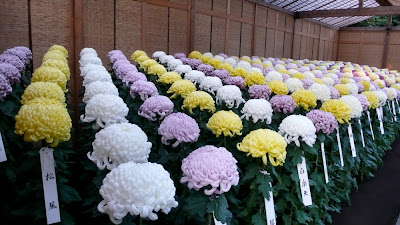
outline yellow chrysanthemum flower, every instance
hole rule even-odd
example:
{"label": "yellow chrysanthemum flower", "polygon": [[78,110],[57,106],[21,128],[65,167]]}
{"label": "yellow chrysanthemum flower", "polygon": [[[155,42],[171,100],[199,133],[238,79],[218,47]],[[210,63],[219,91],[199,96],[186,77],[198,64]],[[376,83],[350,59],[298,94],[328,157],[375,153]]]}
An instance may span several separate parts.
{"label": "yellow chrysanthemum flower", "polygon": [[308,111],[310,110],[309,107],[311,107],[313,108],[317,106],[317,99],[315,95],[312,91],[303,89],[301,89],[292,93],[291,96],[295,102],[297,107],[301,106],[303,108]]}
{"label": "yellow chrysanthemum flower", "polygon": [[353,71],[351,69],[346,67],[346,68],[343,69],[343,72],[346,73],[350,73]]}
{"label": "yellow chrysanthemum flower", "polygon": [[347,78],[340,78],[341,84],[345,84],[350,83],[350,80]]}
{"label": "yellow chrysanthemum flower", "polygon": [[222,63],[220,64],[215,68],[220,69],[224,69],[228,71],[230,73],[234,72],[233,71],[233,69],[232,65],[231,65],[227,63]]}
{"label": "yellow chrysanthemum flower", "polygon": [[363,80],[359,82],[364,86],[364,90],[367,91],[368,91],[370,87],[370,83],[367,81]]}
{"label": "yellow chrysanthemum flower", "polygon": [[342,124],[346,122],[347,123],[349,123],[351,113],[351,109],[349,105],[343,101],[341,100],[335,99],[331,99],[329,100],[324,102],[321,107],[320,110],[332,113],[338,121],[338,122]]}
{"label": "yellow chrysanthemum flower", "polygon": [[138,57],[137,57],[135,61],[139,64],[141,64],[145,61],[151,59],[146,55],[142,55]]}
{"label": "yellow chrysanthemum flower", "polygon": [[203,63],[207,63],[211,58],[211,57],[207,55],[203,55],[199,57],[199,60],[203,61],[201,62]]}
{"label": "yellow chrysanthemum flower", "polygon": [[66,108],[58,101],[53,99],[37,98],[28,102],[20,108],[19,113],[15,116],[16,122],[15,129],[15,133],[19,135],[24,135],[24,141],[31,142],[36,142],[45,139],[47,143],[51,143],[51,147],[57,146],[59,141],[68,141],[70,138],[70,131],[72,127],[71,119]]}
{"label": "yellow chrysanthemum flower", "polygon": [[350,90],[348,88],[345,84],[337,84],[333,86],[335,87],[333,88],[337,89],[341,96],[345,95],[349,95],[350,94]]}
{"label": "yellow chrysanthemum flower", "polygon": [[209,59],[206,63],[214,67],[215,68],[217,68],[219,64],[223,63],[218,59],[216,58],[212,58],[210,59]]}
{"label": "yellow chrysanthemum flower", "polygon": [[243,125],[241,120],[239,116],[232,111],[218,111],[211,116],[206,126],[208,128],[218,137],[223,133],[224,136],[228,136],[232,137],[236,134],[237,135],[242,135],[241,130],[243,129]]}
{"label": "yellow chrysanthemum flower", "polygon": [[263,85],[267,83],[266,82],[265,78],[261,73],[257,72],[250,72],[252,73],[248,73],[245,79],[245,86],[250,86],[255,84],[259,85]]}
{"label": "yellow chrysanthemum flower", "polygon": [[250,57],[246,56],[242,56],[240,59],[249,63],[251,63],[251,61]]}
{"label": "yellow chrysanthemum flower", "polygon": [[288,89],[286,84],[280,81],[272,81],[268,83],[268,86],[272,93],[276,94],[277,95],[284,95],[288,94]]}
{"label": "yellow chrysanthemum flower", "polygon": [[324,84],[323,80],[319,78],[312,78],[313,81],[318,84]]}
{"label": "yellow chrysanthemum flower", "polygon": [[141,56],[147,56],[147,55],[144,51],[140,50],[136,50],[136,51],[132,53],[131,58],[132,60],[136,61],[137,58]]}
{"label": "yellow chrysanthemum flower", "polygon": [[34,82],[27,86],[21,98],[21,104],[25,104],[29,101],[38,98],[42,98],[53,99],[59,101],[61,104],[65,104],[65,96],[63,91],[56,83],[48,82]]}
{"label": "yellow chrysanthemum flower", "polygon": [[286,69],[280,69],[278,70],[277,71],[277,72],[286,74],[290,74],[290,72]]}
{"label": "yellow chrysanthemum flower", "polygon": [[244,78],[246,77],[248,72],[247,71],[245,68],[241,67],[238,67],[234,68],[231,74],[231,76],[242,76],[240,77]]}
{"label": "yellow chrysanthemum flower", "polygon": [[369,73],[369,78],[370,76],[371,80],[375,80],[379,79],[379,76],[374,73]]}
{"label": "yellow chrysanthemum flower", "polygon": [[399,90],[400,92],[400,84],[395,84],[391,86],[391,88],[395,88]]}
{"label": "yellow chrysanthemum flower", "polygon": [[301,80],[307,77],[302,73],[298,72],[299,73],[294,73],[294,74],[290,76],[293,78],[297,78]]}
{"label": "yellow chrysanthemum flower", "polygon": [[188,80],[176,80],[171,86],[167,92],[168,94],[173,93],[173,94],[170,98],[172,99],[177,97],[178,95],[184,98],[189,94],[197,90],[194,84]]}
{"label": "yellow chrysanthemum flower", "polygon": [[184,99],[182,109],[188,109],[190,113],[193,113],[192,109],[199,107],[200,107],[200,111],[207,110],[211,113],[214,113],[216,109],[215,106],[215,102],[211,95],[209,93],[202,91],[194,91],[187,95]]}
{"label": "yellow chrysanthemum flower", "polygon": [[66,86],[67,81],[65,76],[62,72],[62,71],[56,68],[50,67],[46,67],[40,66],[42,67],[37,68],[34,72],[31,79],[31,82],[41,82],[39,81],[47,82],[51,82],[55,83],[60,86],[63,91],[67,93]]}
{"label": "yellow chrysanthemum flower", "polygon": [[385,82],[382,80],[381,80],[377,79],[379,80],[374,80],[374,82],[379,86],[377,87],[381,88],[385,87]]}
{"label": "yellow chrysanthemum flower", "polygon": [[66,48],[60,45],[54,45],[50,47],[48,51],[57,50],[61,51],[64,55],[66,59],[67,57],[68,59],[68,52]]}
{"label": "yellow chrysanthemum flower", "polygon": [[140,68],[145,69],[143,70],[148,71],[148,69],[149,67],[154,65],[158,65],[157,61],[156,61],[152,59],[148,59],[144,61],[140,64]]}
{"label": "yellow chrysanthemum flower", "polygon": [[160,76],[168,71],[166,69],[163,65],[157,64],[155,65],[153,65],[149,67],[147,71],[149,73],[147,74],[151,74],[155,75]]}
{"label": "yellow chrysanthemum flower", "polygon": [[237,144],[237,150],[248,153],[247,156],[251,155],[254,158],[259,158],[261,157],[264,164],[267,165],[267,153],[270,163],[274,166],[282,166],[285,161],[287,152],[286,151],[287,144],[284,138],[278,133],[272,130],[266,129],[258,129],[251,132],[243,138],[242,142]]}
{"label": "yellow chrysanthemum flower", "polygon": [[67,81],[71,80],[70,79],[70,70],[68,66],[68,64],[64,63],[65,62],[58,60],[50,59],[44,62],[43,62],[41,66],[44,67],[51,67],[56,68],[63,72],[64,75]]}
{"label": "yellow chrysanthemum flower", "polygon": [[365,91],[360,94],[362,94],[366,96],[369,103],[369,109],[377,109],[375,108],[379,107],[379,99],[375,92],[371,91]]}
{"label": "yellow chrysanthemum flower", "polygon": [[66,64],[68,64],[68,63],[67,59],[62,51],[58,50],[51,50],[53,51],[48,51],[44,56],[42,60],[42,64],[43,63],[48,60],[57,60],[62,61]]}
{"label": "yellow chrysanthemum flower", "polygon": [[165,84],[171,84],[175,82],[175,81],[182,80],[182,77],[176,72],[167,72],[163,74],[162,74],[157,81],[162,83]]}
{"label": "yellow chrysanthemum flower", "polygon": [[252,60],[251,63],[252,64],[257,64],[262,65],[262,61],[259,59],[256,58]]}
{"label": "yellow chrysanthemum flower", "polygon": [[190,58],[195,59],[199,59],[202,55],[199,51],[193,51],[187,56]]}

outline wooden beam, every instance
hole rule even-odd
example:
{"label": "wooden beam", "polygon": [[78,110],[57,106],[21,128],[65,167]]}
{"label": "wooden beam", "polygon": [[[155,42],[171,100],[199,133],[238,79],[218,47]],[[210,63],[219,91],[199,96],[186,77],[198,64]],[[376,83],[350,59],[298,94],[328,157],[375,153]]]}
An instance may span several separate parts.
{"label": "wooden beam", "polygon": [[386,30],[386,34],[385,39],[383,52],[382,61],[382,68],[386,68],[387,66],[388,51],[389,49],[390,33],[391,29],[388,27]]}
{"label": "wooden beam", "polygon": [[376,0],[376,3],[377,1],[380,5],[381,6],[392,6],[392,4],[387,0]]}
{"label": "wooden beam", "polygon": [[366,16],[387,15],[396,15],[400,14],[400,6],[382,6],[384,7],[364,8],[346,9],[326,10],[306,11],[298,12],[298,18],[308,18],[329,17],[335,17],[356,16]]}
{"label": "wooden beam", "polygon": [[364,0],[359,0],[359,8],[363,8],[364,6]]}
{"label": "wooden beam", "polygon": [[[340,31],[383,31],[387,29],[386,27],[344,27],[340,28]],[[400,27],[391,27],[391,30],[400,30]]]}
{"label": "wooden beam", "polygon": [[294,16],[295,13],[286,9],[285,9],[281,7],[279,7],[270,3],[265,2],[261,0],[246,0],[249,2],[255,3],[260,5],[263,6],[264,6],[270,9],[276,10],[276,11],[284,13],[290,15]]}

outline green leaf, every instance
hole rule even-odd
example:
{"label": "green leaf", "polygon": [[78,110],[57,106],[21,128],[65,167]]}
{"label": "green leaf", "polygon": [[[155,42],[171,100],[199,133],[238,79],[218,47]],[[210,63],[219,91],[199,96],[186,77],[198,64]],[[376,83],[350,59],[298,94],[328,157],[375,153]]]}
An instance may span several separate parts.
{"label": "green leaf", "polygon": [[265,214],[261,211],[258,212],[258,213],[252,216],[252,221],[251,219],[252,225],[265,225],[266,223],[266,218]]}
{"label": "green leaf", "polygon": [[206,196],[201,192],[192,192],[190,196],[189,196],[185,199],[186,205],[185,203],[184,209],[188,214],[193,216],[197,215],[202,217],[205,216],[207,207],[207,204],[209,201],[208,197]]}
{"label": "green leaf", "polygon": [[213,213],[214,211],[214,215],[217,220],[223,223],[226,223],[232,216],[231,212],[228,209],[228,204],[226,198],[224,194],[222,194],[218,196],[218,195],[212,200],[207,203],[207,213]]}

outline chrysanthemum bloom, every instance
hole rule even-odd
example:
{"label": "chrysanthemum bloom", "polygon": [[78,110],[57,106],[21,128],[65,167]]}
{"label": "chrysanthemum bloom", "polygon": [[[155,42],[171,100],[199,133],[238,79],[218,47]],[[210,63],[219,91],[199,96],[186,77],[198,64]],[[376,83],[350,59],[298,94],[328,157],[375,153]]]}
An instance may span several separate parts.
{"label": "chrysanthemum bloom", "polygon": [[362,112],[363,110],[362,106],[360,102],[357,98],[352,95],[345,95],[347,96],[343,96],[340,98],[338,99],[348,104],[351,110],[350,118],[357,118],[361,117]]}
{"label": "chrysanthemum bloom", "polygon": [[241,130],[243,129],[243,125],[241,120],[239,116],[233,112],[231,111],[218,111],[211,116],[206,126],[209,129],[218,137],[223,133],[224,136],[228,136],[232,137],[236,134],[237,135],[242,135]]}
{"label": "chrysanthemum bloom", "polygon": [[[112,50],[107,53],[107,57],[110,58],[110,61],[112,56],[113,57],[116,56],[124,56],[124,53],[120,50]],[[113,63],[115,61],[111,61]],[[126,57],[125,58],[126,60]]]}
{"label": "chrysanthemum bloom", "polygon": [[285,83],[289,91],[290,92],[294,92],[301,89],[305,89],[303,87],[303,85],[302,81],[296,78],[287,78],[289,79],[285,80]]}
{"label": "chrysanthemum bloom", "polygon": [[188,56],[189,58],[193,58],[197,59],[201,57],[203,55],[198,51],[192,51]]}
{"label": "chrysanthemum bloom", "polygon": [[0,101],[3,101],[7,95],[12,93],[12,88],[10,84],[6,78],[2,75],[0,75]]}
{"label": "chrysanthemum bloom", "polygon": [[221,54],[217,54],[220,56],[224,58],[225,59],[229,57],[225,54],[223,53],[219,53]]}
{"label": "chrysanthemum bloom", "polygon": [[157,64],[155,65],[153,65],[149,67],[147,71],[149,73],[147,74],[151,74],[155,75],[160,76],[168,71],[166,69],[163,65]]}
{"label": "chrysanthemum bloom", "polygon": [[174,183],[169,174],[160,164],[152,163],[147,163],[139,164],[132,162],[122,164],[107,174],[99,191],[103,199],[97,207],[100,212],[108,214],[111,221],[115,224],[121,224],[122,220],[128,213],[134,216],[138,215],[143,218],[148,218],[151,220],[158,220],[157,212],[161,210],[164,214],[168,214],[172,208],[177,207],[178,203],[174,198],[176,190]]}
{"label": "chrysanthemum bloom", "polygon": [[313,83],[324,84],[323,80],[319,78],[313,78],[311,79],[315,82]]}
{"label": "chrysanthemum bloom", "polygon": [[290,77],[294,78],[301,79],[299,80],[305,79],[307,79],[305,78],[310,79],[314,78],[314,76],[310,78],[308,78],[307,78],[305,74],[297,72],[298,73],[295,73]]}
{"label": "chrysanthemum bloom", "polygon": [[21,107],[18,113],[15,117],[16,121],[15,128],[15,133],[19,135],[24,135],[24,141],[31,142],[36,142],[44,139],[46,142],[51,144],[51,148],[57,146],[58,142],[67,141],[70,139],[70,131],[72,127],[71,119],[65,106],[57,100],[42,98],[37,98],[28,102]]}
{"label": "chrysanthemum bloom", "polygon": [[8,49],[3,52],[3,54],[13,55],[18,57],[24,64],[28,62],[29,59],[28,58],[27,54],[23,51],[13,48],[9,49]]}
{"label": "chrysanthemum bloom", "polygon": [[299,139],[301,136],[301,140],[305,142],[308,146],[312,147],[315,142],[317,137],[316,134],[316,129],[313,123],[310,119],[305,116],[299,115],[291,115],[283,119],[279,127],[279,132],[285,139],[289,145],[292,141],[295,142],[296,146],[300,147]]}
{"label": "chrysanthemum bloom", "polygon": [[254,72],[250,72],[249,74],[248,72],[245,78],[245,84],[246,86],[250,86],[256,84],[261,85],[266,84],[266,82],[264,76],[263,77],[262,73]]}
{"label": "chrysanthemum bloom", "polygon": [[48,51],[57,50],[61,51],[62,52],[63,52],[65,57],[68,58],[68,53],[67,49],[63,46],[59,45],[54,45],[50,47]]}
{"label": "chrysanthemum bloom", "polygon": [[379,106],[383,106],[386,102],[388,98],[386,94],[381,90],[379,91],[374,91],[377,96],[378,96]]}
{"label": "chrysanthemum bloom", "polygon": [[308,90],[312,92],[313,92],[317,99],[318,100],[320,100],[322,102],[329,100],[331,96],[331,92],[329,88],[329,87],[324,84],[318,84],[314,83]]}
{"label": "chrysanthemum bloom", "polygon": [[336,88],[332,87],[328,87],[330,91],[330,98],[333,99],[338,99],[340,96],[340,94]]}
{"label": "chrysanthemum bloom", "polygon": [[86,86],[93,82],[97,81],[110,82],[112,83],[112,79],[110,74],[106,71],[91,71],[87,73],[87,74],[83,79],[83,86]]}
{"label": "chrysanthemum bloom", "polygon": [[253,85],[251,86],[250,86],[248,91],[250,98],[255,99],[264,99],[269,100],[269,95],[270,97],[271,92],[267,85]]}
{"label": "chrysanthemum bloom", "polygon": [[393,100],[397,98],[397,92],[395,88],[385,88],[385,89],[389,94],[389,100]]}
{"label": "chrysanthemum bloom", "polygon": [[155,52],[154,52],[152,56],[154,59],[159,60],[159,58],[166,55],[167,54],[163,51],[157,51]]}
{"label": "chrysanthemum bloom", "polygon": [[17,68],[11,64],[2,62],[0,64],[0,75],[4,76],[11,85],[15,83],[19,83],[21,75]]}
{"label": "chrysanthemum bloom", "polygon": [[205,79],[205,74],[202,72],[197,70],[193,70],[189,72],[184,75],[184,79],[191,81],[192,83],[196,84],[200,83],[203,79],[204,77]]}
{"label": "chrysanthemum bloom", "polygon": [[80,76],[83,77],[85,77],[89,72],[94,71],[103,71],[108,72],[106,68],[103,65],[89,64],[87,65],[82,68],[80,68],[81,72]]}
{"label": "chrysanthemum bloom", "polygon": [[128,121],[125,118],[128,114],[129,109],[122,99],[119,96],[106,94],[97,94],[90,99],[85,108],[85,114],[80,117],[81,121],[89,123],[89,122],[96,121],[96,124],[92,127],[97,130],[99,127],[103,128],[112,124],[119,123],[123,123]]}
{"label": "chrysanthemum bloom", "polygon": [[193,113],[192,109],[199,107],[201,111],[206,110],[211,113],[214,113],[216,109],[215,106],[215,102],[212,97],[211,95],[206,92],[202,91],[194,91],[189,94],[185,97],[183,102],[182,109],[188,109],[190,113]]}
{"label": "chrysanthemum bloom", "polygon": [[91,48],[84,48],[80,51],[80,55],[81,57],[86,54],[96,54],[97,56],[97,53],[95,49]]}
{"label": "chrysanthemum bloom", "polygon": [[225,59],[225,63],[227,63],[233,66],[234,68],[236,66],[237,62],[238,61],[234,58],[230,57]]}
{"label": "chrysanthemum bloom", "polygon": [[14,55],[8,54],[1,54],[0,57],[0,63],[7,63],[12,65],[17,68],[18,71],[23,71],[25,68],[25,63],[18,57]]}
{"label": "chrysanthemum bloom", "polygon": [[181,75],[184,74],[188,73],[188,72],[192,71],[192,68],[188,65],[180,65],[176,67],[174,71]]}
{"label": "chrysanthemum bloom", "polygon": [[188,62],[188,66],[189,64],[192,68],[193,69],[197,69],[198,67],[198,66],[202,64],[201,60],[195,59],[190,59]]}
{"label": "chrysanthemum bloom", "polygon": [[335,87],[333,88],[337,89],[341,96],[342,96],[350,94],[350,91],[348,87],[344,84],[338,84],[333,86]]}
{"label": "chrysanthemum bloom", "polygon": [[42,63],[48,60],[57,60],[62,61],[67,64],[68,64],[68,63],[67,59],[62,51],[58,50],[51,50],[53,51],[49,51],[43,56]]}
{"label": "chrysanthemum bloom", "polygon": [[364,90],[364,86],[359,82],[354,83],[357,85],[358,89],[358,90],[357,94],[363,92]]}
{"label": "chrysanthemum bloom", "polygon": [[152,59],[148,59],[144,61],[140,64],[140,68],[144,69],[146,72],[150,66],[156,65],[158,64],[157,61],[156,61]]}
{"label": "chrysanthemum bloom", "polygon": [[313,122],[317,132],[321,131],[322,132],[329,135],[330,134],[338,127],[338,123],[336,119],[332,113],[323,111],[321,110],[311,110],[310,112],[305,115]]}
{"label": "chrysanthemum bloom", "polygon": [[147,76],[140,72],[130,71],[122,78],[122,80],[123,84],[128,87],[132,84],[139,80],[146,81],[147,81]]}
{"label": "chrysanthemum bloom", "polygon": [[[218,194],[222,194],[229,191],[232,186],[236,186],[239,181],[239,172],[236,164],[237,160],[233,157],[231,152],[222,147],[217,148],[217,147],[210,145],[206,145],[197,149],[190,153],[187,157],[183,159],[181,168],[183,173],[183,176],[180,181],[182,183],[187,183],[189,189],[194,189],[197,191],[203,188],[206,195]],[[211,189],[207,189],[210,185]]]}
{"label": "chrysanthemum bloom", "polygon": [[377,87],[381,88],[385,87],[385,82],[382,80],[374,80],[374,82],[379,86]]}
{"label": "chrysanthemum bloom", "polygon": [[301,80],[303,84],[304,89],[307,89],[305,90],[309,89],[309,87],[315,83],[312,79],[306,78]]}
{"label": "chrysanthemum bloom", "polygon": [[30,61],[32,58],[32,52],[28,47],[22,46],[15,46],[17,47],[13,47],[12,49],[17,50],[20,52],[21,52],[24,54],[24,58],[27,60],[22,62],[27,63],[29,59]]}
{"label": "chrysanthemum bloom", "polygon": [[147,56],[147,55],[144,51],[140,50],[136,50],[133,54],[132,52],[131,59],[135,61],[138,60],[136,59],[142,56]]}
{"label": "chrysanthemum bloom", "polygon": [[349,90],[350,94],[358,94],[358,86],[354,83],[348,83],[346,84],[345,84]]}
{"label": "chrysanthemum bloom", "polygon": [[[79,61],[80,67],[84,67],[85,65],[90,64],[103,65],[103,64],[100,58],[97,56],[89,54],[85,54],[87,55],[82,56]],[[58,60],[61,61],[63,60]],[[65,64],[65,61],[64,62]]]}
{"label": "chrysanthemum bloom", "polygon": [[234,70],[233,66],[227,63],[222,63],[218,65],[219,66],[215,68],[218,69],[224,69],[228,71],[229,73],[233,72],[233,68]]}
{"label": "chrysanthemum bloom", "polygon": [[298,90],[292,93],[291,96],[295,102],[297,107],[301,106],[303,108],[308,111],[310,110],[309,107],[311,107],[313,108],[317,106],[317,99],[315,95],[312,91],[308,90],[300,89],[302,90]]}
{"label": "chrysanthemum bloom", "polygon": [[196,88],[194,84],[188,80],[177,80],[179,81],[175,81],[168,90],[167,93],[171,94],[172,92],[173,94],[170,98],[172,99],[177,97],[178,96],[182,96],[180,97],[184,98],[190,93],[196,91]]}
{"label": "chrysanthemum bloom", "polygon": [[166,66],[167,66],[168,62],[172,60],[176,60],[175,59],[172,55],[165,55],[159,58],[160,63],[161,63]]}
{"label": "chrysanthemum bloom", "polygon": [[357,98],[361,105],[363,110],[364,111],[368,110],[370,103],[369,104],[367,97],[365,95],[359,94],[355,94],[357,95],[352,95]]}
{"label": "chrysanthemum bloom", "polygon": [[94,96],[98,94],[106,94],[118,96],[118,90],[116,86],[111,82],[96,81],[91,83],[85,87],[85,91],[84,96],[82,101],[86,103],[88,103],[90,99]]}
{"label": "chrysanthemum bloom", "polygon": [[151,149],[152,143],[148,141],[146,133],[137,125],[128,123],[123,123],[121,124],[113,124],[101,130],[95,135],[95,139],[92,144],[93,148],[93,151],[87,153],[88,158],[95,163],[100,170],[107,168],[109,171],[124,163],[130,162],[141,163],[147,162]]}
{"label": "chrysanthemum bloom", "polygon": [[53,99],[58,101],[62,104],[66,103],[65,102],[65,96],[63,91],[56,83],[48,82],[34,82],[27,86],[21,98],[21,104],[25,104],[29,101],[36,98],[42,98]]}
{"label": "chrysanthemum bloom", "polygon": [[173,111],[174,104],[173,103],[168,97],[160,95],[156,95],[158,96],[153,96],[145,100],[139,109],[138,114],[139,115],[149,120],[154,121],[157,119],[157,114],[159,117],[161,121],[165,116],[166,116],[170,115]]}
{"label": "chrysanthemum bloom", "polygon": [[240,76],[240,77],[244,78],[246,77],[248,72],[247,71],[245,68],[240,67],[236,67],[231,73],[231,76]]}
{"label": "chrysanthemum bloom", "polygon": [[268,86],[272,93],[276,94],[277,95],[284,95],[288,94],[288,89],[285,83],[284,83],[280,81],[275,80],[268,83]]}
{"label": "chrysanthemum bloom", "polygon": [[161,140],[163,144],[168,145],[170,140],[176,140],[172,147],[177,147],[180,143],[185,142],[196,142],[200,134],[200,130],[198,125],[196,121],[191,117],[183,113],[173,113],[166,117],[165,118],[158,129],[158,134],[162,136]]}
{"label": "chrysanthemum bloom", "polygon": [[186,54],[184,53],[175,53],[174,56],[176,59],[185,58],[186,58]]}
{"label": "chrysanthemum bloom", "polygon": [[210,60],[212,56],[207,55],[203,55],[199,57],[199,60],[203,61],[202,62],[202,63],[206,63]]}
{"label": "chrysanthemum bloom", "polygon": [[115,62],[123,60],[124,61],[128,60],[127,59],[125,55],[121,52],[122,53],[114,54],[113,54],[109,56],[110,62],[114,64]]}
{"label": "chrysanthemum bloom", "polygon": [[211,77],[205,76],[201,81],[199,87],[200,89],[206,91],[210,93],[215,94],[215,90],[216,91],[221,87],[223,86],[222,83],[221,79],[217,77]]}
{"label": "chrysanthemum bloom", "polygon": [[335,82],[332,78],[328,77],[323,77],[322,80],[323,81],[325,85],[330,86],[332,86],[333,87],[335,83]]}
{"label": "chrysanthemum bloom", "polygon": [[31,79],[31,82],[41,82],[39,81],[48,82],[52,82],[58,84],[64,92],[67,92],[66,86],[67,80],[64,74],[59,69],[51,67],[46,67],[40,66],[42,67],[37,68],[34,72]]}
{"label": "chrysanthemum bloom", "polygon": [[157,81],[162,83],[165,84],[171,84],[175,82],[175,81],[182,80],[181,76],[176,72],[167,72],[163,74],[162,74]]}
{"label": "chrysanthemum bloom", "polygon": [[285,161],[286,157],[286,150],[287,144],[282,136],[278,133],[272,130],[266,129],[258,129],[251,132],[243,138],[242,142],[237,144],[237,149],[240,151],[249,153],[246,155],[255,158],[259,158],[261,157],[264,164],[267,165],[267,155],[268,153],[268,158],[270,162],[273,166],[282,166]]}
{"label": "chrysanthemum bloom", "polygon": [[202,71],[205,75],[210,76],[212,76],[212,74],[214,70],[214,68],[210,65],[206,64],[202,64],[198,66],[197,69],[197,70]]}
{"label": "chrysanthemum bloom", "polygon": [[[116,75],[118,79],[122,79],[130,72],[137,72],[137,68],[133,65],[129,63],[124,63],[126,64],[121,64],[117,66],[114,66],[114,70]],[[115,63],[114,65],[116,65]]]}
{"label": "chrysanthemum bloom", "polygon": [[178,59],[174,59],[176,58],[172,59],[167,62],[168,68],[169,69],[167,70],[174,71],[177,66],[182,65],[183,65],[182,61]]}
{"label": "chrysanthemum bloom", "polygon": [[222,80],[229,77],[230,76],[229,72],[225,69],[217,69],[219,70],[214,70],[212,74],[212,75],[217,77],[221,79]]}
{"label": "chrysanthemum bloom", "polygon": [[63,72],[63,73],[65,76],[67,81],[71,80],[70,79],[70,71],[68,65],[61,61],[57,60],[51,60],[51,59],[42,63],[41,67],[51,67],[56,68]]}
{"label": "chrysanthemum bloom", "polygon": [[228,77],[224,79],[223,78],[223,83],[226,85],[234,85],[240,88],[241,89],[245,88],[244,87],[245,81],[242,77],[238,76],[234,77]]}
{"label": "chrysanthemum bloom", "polygon": [[142,55],[138,57],[137,57],[135,61],[139,64],[140,64],[149,59],[151,59],[146,55]]}
{"label": "chrysanthemum bloom", "polygon": [[349,105],[343,101],[341,100],[336,99],[332,99],[323,103],[320,109],[320,110],[332,113],[338,121],[338,122],[342,124],[346,122],[347,123],[349,123],[350,118],[351,114],[351,109]]}
{"label": "chrysanthemum bloom", "polygon": [[266,120],[266,123],[270,125],[273,111],[271,105],[267,100],[263,99],[249,99],[244,105],[241,111],[242,114],[241,119],[246,118],[248,121],[251,117],[254,124],[255,123],[259,120],[263,121]]}
{"label": "chrysanthemum bloom", "polygon": [[276,112],[282,112],[286,114],[288,114],[293,113],[296,107],[296,105],[292,97],[287,95],[276,95],[271,98],[270,103],[275,113]]}
{"label": "chrysanthemum bloom", "polygon": [[146,81],[139,80],[137,81],[131,85],[130,90],[130,94],[132,98],[136,98],[136,94],[140,94],[139,95],[142,101],[144,101],[149,97],[158,95],[158,91],[154,83]]}
{"label": "chrysanthemum bloom", "polygon": [[216,58],[212,58],[206,62],[208,64],[215,68],[217,68],[219,64],[223,63],[218,59]]}
{"label": "chrysanthemum bloom", "polygon": [[242,93],[240,89],[237,86],[233,85],[226,85],[221,87],[217,90],[216,99],[216,103],[218,104],[222,104],[220,103],[225,102],[225,105],[229,108],[231,108],[235,106],[236,104],[236,108],[238,108],[240,104],[245,102],[245,101],[242,97]]}

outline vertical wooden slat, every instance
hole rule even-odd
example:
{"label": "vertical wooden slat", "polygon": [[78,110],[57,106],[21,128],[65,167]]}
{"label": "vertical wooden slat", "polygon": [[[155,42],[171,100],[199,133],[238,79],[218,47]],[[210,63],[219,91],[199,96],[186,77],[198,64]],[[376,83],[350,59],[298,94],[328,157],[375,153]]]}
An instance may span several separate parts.
{"label": "vertical wooden slat", "polygon": [[251,53],[254,57],[255,53],[255,49],[256,37],[256,23],[258,15],[259,7],[258,9],[258,4],[255,4],[255,10],[253,23],[252,32],[252,36],[251,49]]}
{"label": "vertical wooden slat", "polygon": [[319,35],[318,44],[317,59],[320,60],[321,60],[320,52],[320,48],[322,35],[322,25],[320,25],[319,28]]}
{"label": "vertical wooden slat", "polygon": [[144,34],[141,32],[142,26],[142,12],[141,8],[142,2],[137,1],[133,0],[116,0],[116,11],[117,13],[115,17],[116,43],[116,49],[123,51],[126,56],[130,56],[135,50],[141,49],[141,36]]}
{"label": "vertical wooden slat", "polygon": [[225,38],[224,53],[227,54],[228,54],[228,48],[229,36],[229,32],[230,20],[229,20],[231,4],[231,0],[227,0],[227,14],[228,16],[226,20],[225,34]]}
{"label": "vertical wooden slat", "polygon": [[179,52],[181,52],[185,53],[188,51],[187,47],[188,46],[182,43],[187,43],[187,39],[189,38],[187,35],[187,27],[188,21],[186,20],[188,12],[184,10],[174,9],[175,8],[170,8],[169,19],[169,39],[168,43],[169,47],[169,53],[172,54]]}
{"label": "vertical wooden slat", "polygon": [[142,16],[141,23],[141,49],[143,50],[147,50],[147,20],[142,18],[146,18],[147,14],[147,3],[144,1],[143,0],[141,7],[141,18]]}
{"label": "vertical wooden slat", "polygon": [[385,68],[387,67],[387,66],[389,45],[390,39],[390,33],[391,29],[389,28],[387,28],[386,31],[386,33],[384,45],[382,59],[382,66],[380,67]]}
{"label": "vertical wooden slat", "polygon": [[195,10],[196,5],[196,1],[194,0],[190,0],[190,10],[189,8],[190,14],[190,30],[189,52],[196,50],[194,48],[195,28],[195,22],[196,8]]}

